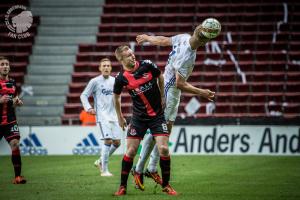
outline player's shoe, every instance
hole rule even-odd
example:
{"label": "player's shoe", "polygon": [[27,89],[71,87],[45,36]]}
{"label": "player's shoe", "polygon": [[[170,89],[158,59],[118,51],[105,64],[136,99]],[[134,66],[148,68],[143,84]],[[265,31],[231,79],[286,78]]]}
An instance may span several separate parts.
{"label": "player's shoe", "polygon": [[108,171],[104,172],[101,172],[101,176],[106,177],[110,177],[114,175],[112,174]]}
{"label": "player's shoe", "polygon": [[14,183],[12,184],[25,184],[26,183],[26,179],[22,176],[18,176],[14,178],[12,182]]}
{"label": "player's shoe", "polygon": [[158,173],[159,172],[150,172],[147,168],[144,174],[146,177],[151,178],[157,183],[157,184],[162,185],[162,179]]}
{"label": "player's shoe", "polygon": [[179,194],[169,185],[168,185],[162,189],[162,192],[164,192],[169,195],[173,196],[177,196]]}
{"label": "player's shoe", "polygon": [[114,196],[122,196],[126,194],[126,187],[124,186],[120,186],[117,192],[114,193]]}
{"label": "player's shoe", "polygon": [[98,168],[101,173],[102,171],[102,164],[100,159],[99,159],[94,162],[94,166]]}
{"label": "player's shoe", "polygon": [[143,174],[141,174],[135,171],[135,167],[133,167],[131,171],[131,175],[132,174],[134,178],[135,186],[136,189],[140,189],[140,190],[144,191],[145,188],[143,182]]}

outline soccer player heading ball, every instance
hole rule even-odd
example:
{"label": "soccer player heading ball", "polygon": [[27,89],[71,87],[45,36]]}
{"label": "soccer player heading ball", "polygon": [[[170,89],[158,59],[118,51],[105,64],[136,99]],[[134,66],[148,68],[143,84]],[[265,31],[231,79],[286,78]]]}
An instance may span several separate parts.
{"label": "soccer player heading ball", "polygon": [[[174,37],[154,36],[150,36],[145,34],[139,35],[136,38],[138,45],[148,41],[151,45],[166,46],[172,46],[172,50],[169,55],[168,61],[164,73],[164,87],[166,103],[165,112],[165,116],[167,123],[169,133],[171,133],[172,127],[176,118],[180,101],[181,92],[184,92],[203,97],[213,102],[214,95],[215,93],[207,89],[203,89],[195,87],[189,83],[187,81],[193,70],[195,63],[197,50],[200,46],[204,46],[209,41],[219,35],[221,30],[221,25],[215,18],[208,18],[196,27],[192,35],[186,33],[173,36]],[[152,150],[153,142],[153,138],[151,134],[147,134],[144,138],[144,143],[139,160],[134,170],[136,173],[143,174],[143,170],[150,151]],[[157,171],[157,165],[159,158],[157,149],[155,146],[150,157],[150,161],[144,175],[151,178],[157,183],[161,184],[161,179]],[[136,181],[137,185],[142,181]]]}

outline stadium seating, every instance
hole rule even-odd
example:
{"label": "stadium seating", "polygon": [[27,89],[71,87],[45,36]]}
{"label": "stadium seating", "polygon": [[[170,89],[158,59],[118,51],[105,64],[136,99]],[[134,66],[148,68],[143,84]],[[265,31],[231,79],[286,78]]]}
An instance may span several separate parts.
{"label": "stadium seating", "polygon": [[[257,0],[251,1],[242,0],[235,4],[230,1],[214,0],[206,0],[200,1],[186,0],[170,1],[164,0],[138,1],[107,0],[104,6],[96,44],[80,44],[72,77],[72,81],[69,86],[69,92],[65,106],[65,113],[62,119],[62,124],[78,124],[78,114],[82,108],[79,97],[80,94],[89,80],[98,75],[98,61],[104,57],[109,57],[112,61],[114,75],[119,71],[121,67],[114,57],[113,51],[121,44],[135,45],[134,47],[137,59],[152,59],[163,71],[170,51],[171,47],[139,46],[134,44],[136,35],[143,33],[158,35],[170,36],[181,33],[191,33],[196,26],[207,17],[216,17],[222,24],[222,31],[219,37],[214,40],[220,48],[220,52],[213,52],[210,45],[199,49],[197,55],[194,71],[189,79],[190,83],[198,87],[210,89],[216,91],[215,108],[212,113],[206,113],[207,100],[196,97],[201,103],[201,107],[192,117],[200,118],[215,117],[275,117],[293,118],[300,116],[300,12],[300,4],[295,0],[280,1],[282,0],[268,1]],[[183,93],[181,100],[178,117],[187,117],[185,107],[193,96]],[[129,94],[124,94],[122,108],[126,116],[130,116],[131,107]],[[215,60],[226,60],[225,64],[215,65],[204,62],[208,59]],[[245,74],[245,83],[238,70]],[[229,55],[232,54],[237,63]]]}

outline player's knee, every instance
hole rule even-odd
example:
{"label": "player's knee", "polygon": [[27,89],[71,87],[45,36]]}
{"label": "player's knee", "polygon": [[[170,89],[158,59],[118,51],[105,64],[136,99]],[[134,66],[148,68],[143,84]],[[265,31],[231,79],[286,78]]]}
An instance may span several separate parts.
{"label": "player's knee", "polygon": [[133,147],[129,147],[126,152],[127,156],[131,157],[129,158],[134,158],[137,152],[137,149]]}
{"label": "player's knee", "polygon": [[110,145],[114,142],[110,139],[105,139],[104,142],[105,145]]}
{"label": "player's knee", "polygon": [[167,145],[161,145],[159,148],[159,152],[161,156],[168,156],[169,154],[169,149]]}
{"label": "player's knee", "polygon": [[119,147],[121,143],[120,144],[120,140],[115,140],[114,139],[113,144],[117,149]]}
{"label": "player's knee", "polygon": [[15,139],[11,140],[9,144],[10,144],[11,149],[14,150],[18,148],[19,148],[19,140]]}

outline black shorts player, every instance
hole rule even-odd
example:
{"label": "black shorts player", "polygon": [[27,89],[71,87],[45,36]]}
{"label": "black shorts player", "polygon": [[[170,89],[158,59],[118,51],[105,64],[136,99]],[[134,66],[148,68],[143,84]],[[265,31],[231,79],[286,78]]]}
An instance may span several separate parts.
{"label": "black shorts player", "polygon": [[127,137],[136,137],[142,139],[145,134],[147,129],[149,128],[153,136],[160,135],[169,135],[167,128],[163,110],[160,90],[157,81],[157,79],[161,73],[157,66],[149,60],[144,60],[139,62],[137,61],[133,72],[125,71],[119,73],[115,80],[114,91],[115,94],[121,94],[123,88],[127,88],[133,102],[133,114],[128,128]]}
{"label": "black shorts player", "polygon": [[1,141],[2,137],[4,137],[8,143],[12,140],[15,139],[19,140],[20,139],[20,135],[18,125],[16,122],[14,122],[6,125],[0,125],[0,139]]}
{"label": "black shorts player", "polygon": [[15,178],[13,180],[13,184],[22,184],[27,183],[25,179],[21,174],[21,158],[19,146],[20,135],[19,130],[17,123],[15,111],[15,106],[20,106],[24,103],[17,97],[16,84],[14,80],[9,77],[10,67],[9,60],[5,57],[0,56],[0,141],[4,137],[10,146],[12,152],[12,156],[11,158],[14,169],[15,174]]}
{"label": "black shorts player", "polygon": [[8,99],[6,103],[1,103],[0,106],[0,138],[1,140],[3,136],[9,144],[10,140],[16,139],[20,140],[20,135],[18,125],[16,121],[16,116],[13,103],[13,99],[16,95],[16,85],[14,80],[13,79],[10,79],[6,80],[0,80],[0,96],[7,96]]}
{"label": "black shorts player", "polygon": [[[150,129],[156,143],[160,158],[160,164],[162,176],[162,191],[170,195],[177,195],[177,192],[169,185],[171,161],[168,148],[169,136],[163,110],[164,98],[164,83],[162,74],[155,64],[148,60],[143,60],[139,62],[135,61],[135,56],[132,50],[128,46],[124,45],[117,48],[115,52],[116,58],[123,65],[123,71],[116,77],[114,87],[114,101],[119,125],[124,129],[126,125],[126,121],[121,110],[121,93],[123,88],[127,88],[132,100],[132,117],[130,125],[128,129],[127,138],[127,145],[126,152],[122,160],[121,179],[120,187],[115,194],[117,196],[121,196],[126,195],[128,175],[131,170],[133,164],[133,160],[137,152],[141,140],[144,136],[147,129]],[[137,188],[144,190],[142,174],[136,173],[132,171]]]}

